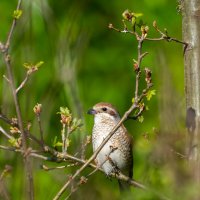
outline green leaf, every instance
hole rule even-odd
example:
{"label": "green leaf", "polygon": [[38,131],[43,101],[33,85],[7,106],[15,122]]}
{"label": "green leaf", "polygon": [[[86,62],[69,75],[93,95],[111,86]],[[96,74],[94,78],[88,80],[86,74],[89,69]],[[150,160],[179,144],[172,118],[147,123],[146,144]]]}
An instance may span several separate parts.
{"label": "green leaf", "polygon": [[146,95],[147,100],[150,101],[150,100],[154,94],[155,96],[156,94],[156,90],[149,90]]}
{"label": "green leaf", "polygon": [[45,61],[40,61],[34,66],[37,68],[38,68],[45,63],[43,62]]}
{"label": "green leaf", "polygon": [[134,17],[133,16],[131,21],[132,25],[135,25],[136,21],[136,18]]}
{"label": "green leaf", "polygon": [[59,142],[55,143],[53,147],[59,147],[63,146],[62,142]]}
{"label": "green leaf", "polygon": [[8,142],[14,147],[16,147],[17,141],[17,139],[13,137],[9,139]]}
{"label": "green leaf", "polygon": [[12,146],[16,141],[17,140],[13,137],[8,140],[8,141]]}
{"label": "green leaf", "polygon": [[55,136],[53,142],[52,146],[54,146],[54,145],[57,141],[57,136]]}
{"label": "green leaf", "polygon": [[63,146],[62,142],[57,141],[57,136],[55,136],[53,142],[52,146],[55,147],[59,147]]}
{"label": "green leaf", "polygon": [[135,102],[135,98],[133,96],[132,101],[133,104]]}
{"label": "green leaf", "polygon": [[134,17],[138,18],[139,17],[143,16],[143,13],[133,13]]}
{"label": "green leaf", "polygon": [[142,115],[138,117],[138,120],[141,124],[144,120],[144,117]]}
{"label": "green leaf", "polygon": [[13,15],[13,16],[15,19],[19,19],[22,14],[22,10],[14,10]]}
{"label": "green leaf", "polygon": [[138,64],[138,61],[134,59],[133,58],[133,62]]}
{"label": "green leaf", "polygon": [[70,112],[70,110],[66,107],[60,107],[60,112],[57,112],[57,114],[61,114],[67,116],[71,115]]}
{"label": "green leaf", "polygon": [[30,69],[32,66],[32,64],[27,62],[28,63],[24,63],[23,66],[28,69]]}
{"label": "green leaf", "polygon": [[80,119],[74,118],[72,122],[72,124],[71,129],[74,130],[82,126],[82,120]]}

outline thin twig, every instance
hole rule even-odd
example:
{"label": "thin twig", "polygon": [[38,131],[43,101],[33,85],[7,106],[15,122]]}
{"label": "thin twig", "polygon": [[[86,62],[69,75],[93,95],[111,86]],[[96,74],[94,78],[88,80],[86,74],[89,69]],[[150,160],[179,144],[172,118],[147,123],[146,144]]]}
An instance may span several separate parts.
{"label": "thin twig", "polygon": [[1,145],[0,144],[0,149],[11,151],[18,152],[20,152],[21,154],[22,150],[21,149],[17,149],[14,147],[9,147]]}
{"label": "thin twig", "polygon": [[89,146],[87,145],[91,143],[91,135],[88,136],[87,134],[85,141],[83,143],[82,141],[81,150],[81,159],[85,159],[85,155],[86,147]]}
{"label": "thin twig", "polygon": [[[184,49],[183,51],[185,55],[185,53],[188,48],[189,44],[186,42],[179,40],[164,33],[159,29],[158,28],[157,26],[154,26],[155,29],[161,36],[157,38],[153,38],[145,37],[144,40],[147,41],[162,41],[164,40],[169,42],[173,41],[184,45]],[[119,29],[114,27],[112,24],[109,24],[109,28],[115,31],[122,33],[128,33],[132,35],[135,35],[137,40],[139,41],[141,39],[139,35],[138,35],[136,31],[134,31],[128,30],[128,29],[124,21],[123,20],[124,29],[122,30]]]}
{"label": "thin twig", "polygon": [[29,76],[29,73],[27,73],[25,78],[21,83],[16,90],[16,93],[18,93],[25,85],[28,80]]}
{"label": "thin twig", "polygon": [[44,139],[42,126],[40,116],[40,114],[38,114],[37,117],[38,124],[39,126],[40,136],[41,140],[40,143],[44,149]]}
{"label": "thin twig", "polygon": [[10,85],[10,80],[8,79],[6,75],[3,75],[3,77]]}
{"label": "thin twig", "polygon": [[9,173],[10,173],[11,170],[12,172],[12,167],[8,165],[5,165],[5,167],[1,174],[0,175],[0,194],[2,195],[0,195],[4,200],[8,200],[10,199],[10,195],[8,193],[4,183],[3,178]]}
{"label": "thin twig", "polygon": [[[17,116],[19,127],[20,131],[22,135],[22,146],[25,152],[26,152],[27,148],[27,136],[25,131],[24,131],[21,113],[18,97],[17,97],[15,85],[13,76],[12,72],[12,68],[10,59],[9,50],[11,39],[13,35],[15,27],[17,22],[17,18],[15,17],[13,17],[13,19],[11,27],[8,33],[8,36],[3,50],[2,51],[3,55],[7,70],[8,76],[9,82],[10,80],[10,85],[14,102]],[[24,156],[25,169],[27,177],[28,177],[28,189],[29,199],[32,200],[34,199],[34,194],[33,181],[31,165],[29,160],[28,156]],[[18,0],[16,10],[20,10],[21,6],[22,0]]]}
{"label": "thin twig", "polygon": [[[5,46],[5,47],[8,51],[10,45],[11,37],[12,39],[13,33],[17,22],[17,18],[16,20],[15,16],[12,22],[12,24],[10,30],[8,34],[7,40]],[[18,0],[18,1],[17,5],[16,10],[20,10],[21,6],[22,0]]]}
{"label": "thin twig", "polygon": [[129,116],[128,119],[130,119],[137,120],[139,116],[141,116],[145,108],[144,106],[140,107],[139,106],[139,110],[138,113],[133,116]]}
{"label": "thin twig", "polygon": [[112,158],[110,158],[111,153],[112,153],[116,150],[118,149],[116,148],[112,148],[109,153],[106,157],[105,160],[101,163],[102,164],[98,166],[98,162],[97,164],[97,168],[95,169],[89,174],[86,176],[88,177],[92,175],[101,168],[102,168],[102,167],[105,163],[107,161]]}
{"label": "thin twig", "polygon": [[[0,149],[7,150],[7,151],[11,151],[19,153],[23,153],[24,155],[24,151],[22,149],[18,149],[14,147],[9,147],[1,145],[0,144]],[[48,157],[41,155],[37,153],[34,153],[36,152],[32,150],[29,154],[30,156],[42,159],[42,160],[46,160],[46,161],[50,160]]]}
{"label": "thin twig", "polygon": [[132,35],[136,35],[134,36],[138,37],[138,34],[134,31],[132,31],[128,30],[124,22],[125,21],[122,21],[124,26],[124,29],[122,30],[119,29],[114,27],[112,24],[109,24],[108,28],[109,26],[109,29],[111,29],[120,33],[127,33]]}
{"label": "thin twig", "polygon": [[43,170],[48,171],[58,169],[62,169],[76,166],[80,165],[80,163],[76,163],[78,162],[75,163],[62,166],[50,167],[52,168],[45,166],[47,165],[42,165],[42,169],[45,169]]}
{"label": "thin twig", "polygon": [[62,138],[62,151],[65,155],[66,151],[66,138],[65,134],[66,130],[66,124],[63,123],[62,126],[61,134]]}
{"label": "thin twig", "polygon": [[137,64],[138,70],[136,72],[136,77],[135,92],[135,100],[137,103],[138,98],[139,82],[141,70],[140,70],[142,58],[145,56],[142,56],[142,45],[144,38],[142,35],[138,41],[138,57]]}
{"label": "thin twig", "polygon": [[9,139],[10,139],[14,138],[10,135],[0,126],[0,133],[1,131],[4,135],[5,136]]}
{"label": "thin twig", "polygon": [[7,123],[7,124],[12,125],[13,125],[12,122],[12,120],[8,119],[4,114],[0,113],[0,119]]}

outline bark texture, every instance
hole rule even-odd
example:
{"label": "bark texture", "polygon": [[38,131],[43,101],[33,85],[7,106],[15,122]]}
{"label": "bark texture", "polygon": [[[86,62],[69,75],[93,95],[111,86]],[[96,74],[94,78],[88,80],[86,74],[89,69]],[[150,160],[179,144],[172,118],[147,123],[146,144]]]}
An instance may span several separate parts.
{"label": "bark texture", "polygon": [[189,45],[185,53],[184,59],[185,71],[185,84],[186,106],[187,111],[186,120],[186,124],[188,129],[189,139],[187,148],[189,157],[189,162],[191,166],[191,170],[194,179],[197,184],[200,184],[200,0],[182,0],[183,18],[183,40],[189,44]]}

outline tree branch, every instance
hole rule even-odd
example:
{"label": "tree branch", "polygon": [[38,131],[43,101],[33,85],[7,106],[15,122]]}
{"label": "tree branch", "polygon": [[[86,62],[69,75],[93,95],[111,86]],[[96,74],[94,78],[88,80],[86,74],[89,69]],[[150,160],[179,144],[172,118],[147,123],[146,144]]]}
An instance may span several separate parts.
{"label": "tree branch", "polygon": [[[1,50],[3,54],[4,61],[6,65],[8,76],[9,81],[10,83],[10,87],[11,89],[14,102],[17,116],[19,128],[22,136],[22,146],[25,152],[27,149],[27,136],[25,131],[24,131],[21,113],[19,102],[16,91],[14,80],[12,72],[11,60],[10,59],[9,50],[11,39],[13,35],[15,27],[17,22],[17,18],[15,17],[13,17],[12,25],[11,26],[5,45],[2,45],[1,43]],[[24,156],[25,169],[28,180],[28,187],[29,199],[32,200],[34,199],[34,194],[33,181],[31,165],[29,160],[28,156]],[[20,10],[21,6],[22,0],[18,0],[17,6],[16,9],[17,11]]]}
{"label": "tree branch", "polygon": [[4,136],[5,136],[9,139],[11,139],[13,137],[10,135],[0,126],[0,132],[4,134]]}
{"label": "tree branch", "polygon": [[25,85],[28,80],[30,74],[28,73],[26,73],[26,77],[25,78],[21,83],[16,90],[16,93],[18,93]]}

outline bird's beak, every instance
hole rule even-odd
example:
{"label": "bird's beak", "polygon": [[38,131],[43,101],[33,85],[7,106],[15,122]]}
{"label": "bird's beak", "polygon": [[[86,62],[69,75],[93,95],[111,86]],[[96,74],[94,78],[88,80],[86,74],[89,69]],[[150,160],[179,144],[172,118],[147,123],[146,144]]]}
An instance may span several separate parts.
{"label": "bird's beak", "polygon": [[95,110],[92,108],[88,110],[87,114],[95,115],[97,113],[96,110]]}

